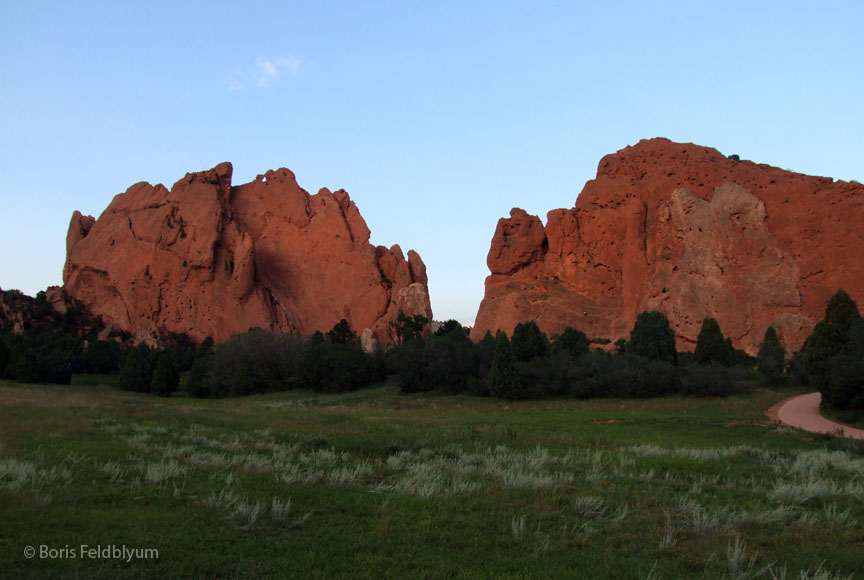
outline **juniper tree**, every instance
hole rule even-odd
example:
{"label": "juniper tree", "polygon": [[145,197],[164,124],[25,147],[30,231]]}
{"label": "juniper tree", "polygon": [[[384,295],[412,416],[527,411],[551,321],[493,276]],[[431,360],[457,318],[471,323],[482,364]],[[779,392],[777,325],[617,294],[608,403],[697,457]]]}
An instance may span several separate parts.
{"label": "juniper tree", "polygon": [[120,374],[119,381],[121,388],[132,391],[143,392],[148,392],[150,388],[152,379],[152,373],[149,360],[150,354],[149,348],[143,343],[131,349],[127,352]]}
{"label": "juniper tree", "polygon": [[564,329],[564,330],[554,341],[551,349],[553,354],[563,354],[573,358],[577,358],[582,355],[590,352],[590,341],[584,333],[569,326]]}
{"label": "juniper tree", "polygon": [[156,362],[151,382],[150,391],[160,396],[167,397],[178,388],[180,377],[179,373],[172,360],[172,357],[167,353],[161,353]]}
{"label": "juniper tree", "polygon": [[714,363],[726,366],[730,366],[734,363],[735,352],[730,340],[724,337],[716,319],[712,318],[705,318],[697,340],[697,344],[694,353],[694,361],[699,364],[710,364]]}
{"label": "juniper tree", "polygon": [[769,326],[766,331],[764,339],[761,345],[757,356],[758,366],[758,372],[767,383],[775,385],[784,381],[785,350],[780,342],[776,332],[773,326]]}
{"label": "juniper tree", "polygon": [[545,334],[541,331],[535,321],[532,320],[527,322],[517,324],[513,332],[513,336],[510,344],[512,353],[515,360],[522,362],[536,358],[548,356],[550,351],[550,344],[548,339]]}
{"label": "juniper tree", "polygon": [[626,354],[632,354],[655,360],[665,361],[675,365],[677,361],[677,356],[675,336],[665,315],[658,311],[647,311],[639,314],[633,328],[630,333],[630,340],[626,346]]}
{"label": "juniper tree", "polygon": [[389,328],[391,337],[397,345],[401,345],[411,340],[422,338],[423,332],[426,326],[429,322],[428,318],[420,314],[416,314],[412,316],[406,316],[404,312],[400,310],[394,320],[389,323]]}
{"label": "juniper tree", "polygon": [[496,340],[495,351],[491,366],[487,378],[489,393],[492,397],[508,398],[512,397],[518,389],[515,368],[515,363],[510,343],[505,332],[499,331],[496,335]]}
{"label": "juniper tree", "polygon": [[0,338],[0,379],[4,376],[6,367],[11,357],[11,353],[5,342],[1,336]]}
{"label": "juniper tree", "polygon": [[334,325],[331,330],[327,332],[326,337],[329,342],[348,345],[357,343],[359,340],[357,333],[353,331],[347,320],[343,318],[340,322]]}
{"label": "juniper tree", "polygon": [[106,341],[100,340],[96,340],[89,343],[83,354],[83,364],[87,372],[94,373],[112,373],[118,370],[122,361],[122,355],[118,343],[112,340]]}
{"label": "juniper tree", "polygon": [[839,354],[829,359],[823,390],[823,400],[830,406],[837,409],[845,410],[864,411],[864,319],[859,318],[854,320],[850,326],[848,334],[848,340]]}
{"label": "juniper tree", "polygon": [[821,391],[823,403],[830,407],[839,409],[864,408],[864,370],[860,361],[864,358],[864,326],[856,303],[842,288],[834,294],[826,307],[825,318],[817,324],[802,350],[802,359],[812,384]]}
{"label": "juniper tree", "polygon": [[802,350],[803,363],[815,386],[819,387],[824,380],[827,369],[826,363],[830,358],[839,354],[848,340],[849,331],[854,320],[860,318],[858,307],[854,300],[844,291],[840,289],[832,296],[827,305],[824,319],[817,323],[812,333],[806,341]]}

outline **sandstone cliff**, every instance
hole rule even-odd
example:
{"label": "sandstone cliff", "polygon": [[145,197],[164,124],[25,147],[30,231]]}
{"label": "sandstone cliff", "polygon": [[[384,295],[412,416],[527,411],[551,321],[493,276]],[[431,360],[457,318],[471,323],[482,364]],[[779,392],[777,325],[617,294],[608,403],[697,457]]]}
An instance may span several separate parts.
{"label": "sandstone cliff", "polygon": [[601,159],[596,179],[587,183],[572,208],[549,211],[545,228],[539,219],[517,208],[499,221],[487,259],[490,272],[472,336],[501,328],[509,333],[518,322],[533,319],[551,336],[570,324],[593,338],[626,339],[639,311],[658,310],[666,314],[677,336],[679,350],[692,350],[704,317],[715,317],[736,347],[755,355],[769,325],[774,325],[788,351],[798,350],[816,322],[822,318],[829,297],[841,287],[861,304],[864,298],[864,185],[802,175],[751,162],[731,160],[714,149],[652,138]]}
{"label": "sandstone cliff", "polygon": [[188,174],[169,189],[140,182],[116,196],[98,220],[75,211],[68,232],[64,279],[66,295],[83,303],[107,324],[133,333],[139,340],[150,340],[161,332],[187,333],[196,342],[210,336],[219,341],[255,326],[301,334],[328,330],[344,317],[356,331],[383,343],[389,342],[388,324],[401,308],[406,314],[422,314],[432,320],[425,267],[418,253],[410,250],[406,258],[397,244],[389,248],[369,244],[370,231],[354,203],[343,189],[333,193],[325,189],[313,196],[299,187],[293,173],[286,169],[270,171],[248,184],[231,185],[232,165],[226,162],[208,171]]}

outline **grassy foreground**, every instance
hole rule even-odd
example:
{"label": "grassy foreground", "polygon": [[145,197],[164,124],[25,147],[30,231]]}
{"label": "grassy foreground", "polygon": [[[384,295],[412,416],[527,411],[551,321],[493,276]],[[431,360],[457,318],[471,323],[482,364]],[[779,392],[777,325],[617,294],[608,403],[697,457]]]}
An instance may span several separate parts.
{"label": "grassy foreground", "polygon": [[763,413],[783,396],[762,391],[725,399],[681,399],[510,402],[466,397],[400,396],[389,386],[343,395],[326,396],[294,392],[227,400],[163,399],[123,392],[78,378],[74,386],[28,386],[0,381],[0,556],[6,578],[442,578],[846,578],[864,567],[864,447],[858,443],[811,435],[769,424]]}

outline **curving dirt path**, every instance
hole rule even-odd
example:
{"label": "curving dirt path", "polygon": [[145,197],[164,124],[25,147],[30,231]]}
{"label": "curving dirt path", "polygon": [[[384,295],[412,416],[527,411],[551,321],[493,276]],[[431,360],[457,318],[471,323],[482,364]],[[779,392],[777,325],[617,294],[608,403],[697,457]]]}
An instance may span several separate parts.
{"label": "curving dirt path", "polygon": [[820,415],[819,408],[822,394],[817,392],[797,396],[787,399],[773,406],[768,412],[768,416],[774,421],[778,421],[785,425],[816,433],[827,433],[855,439],[864,439],[864,430],[840,424],[829,420]]}

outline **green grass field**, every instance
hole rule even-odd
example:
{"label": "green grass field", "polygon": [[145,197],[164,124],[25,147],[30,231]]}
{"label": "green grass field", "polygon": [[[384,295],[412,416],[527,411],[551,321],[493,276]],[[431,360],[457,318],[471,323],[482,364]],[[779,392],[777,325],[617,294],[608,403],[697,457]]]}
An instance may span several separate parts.
{"label": "green grass field", "polygon": [[[467,397],[401,396],[390,386],[333,396],[294,392],[225,400],[164,399],[119,391],[102,383],[101,377],[77,377],[72,386],[28,386],[0,381],[0,550],[3,578],[422,578],[846,578],[864,568],[864,445],[770,425],[764,412],[784,395],[760,391],[731,398],[512,402]],[[109,547],[134,551],[115,559]],[[86,552],[98,546],[109,554]]]}

